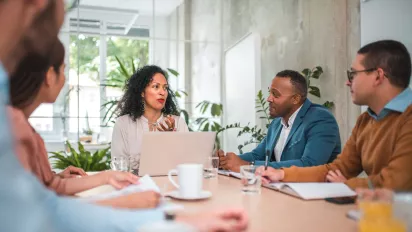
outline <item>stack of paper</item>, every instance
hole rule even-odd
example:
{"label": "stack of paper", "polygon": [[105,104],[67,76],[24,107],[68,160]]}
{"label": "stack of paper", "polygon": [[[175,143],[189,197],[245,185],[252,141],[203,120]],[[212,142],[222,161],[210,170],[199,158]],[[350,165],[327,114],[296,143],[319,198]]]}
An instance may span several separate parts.
{"label": "stack of paper", "polygon": [[[76,195],[83,197],[84,200],[91,202],[95,202],[101,200],[113,198],[126,195],[133,193],[147,191],[151,191],[160,192],[159,188],[149,175],[145,175],[139,179],[139,183],[132,185],[126,187],[120,190],[114,190],[112,186],[100,187],[97,188],[105,189],[99,193],[91,194],[81,193]],[[184,207],[181,205],[169,202],[162,199],[158,207],[162,210],[167,211],[180,210]],[[93,192],[93,190],[89,190],[88,192]],[[112,188],[112,191],[108,190]]]}

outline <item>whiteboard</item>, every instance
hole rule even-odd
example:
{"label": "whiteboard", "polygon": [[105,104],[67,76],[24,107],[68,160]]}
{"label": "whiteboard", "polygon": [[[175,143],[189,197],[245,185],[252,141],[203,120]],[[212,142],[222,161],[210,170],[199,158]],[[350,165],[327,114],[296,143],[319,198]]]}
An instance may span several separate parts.
{"label": "whiteboard", "polygon": [[[238,121],[242,125],[255,125],[258,121],[255,106],[255,101],[256,95],[261,86],[260,66],[260,38],[258,34],[250,33],[244,37],[224,52],[224,81],[223,86],[224,110],[223,125],[233,124]],[[234,129],[223,132],[223,149],[227,152],[234,152],[238,153],[238,145],[250,139],[250,135],[245,135],[241,137],[237,137],[239,130]],[[244,152],[252,150],[257,145],[253,145],[243,148]]]}

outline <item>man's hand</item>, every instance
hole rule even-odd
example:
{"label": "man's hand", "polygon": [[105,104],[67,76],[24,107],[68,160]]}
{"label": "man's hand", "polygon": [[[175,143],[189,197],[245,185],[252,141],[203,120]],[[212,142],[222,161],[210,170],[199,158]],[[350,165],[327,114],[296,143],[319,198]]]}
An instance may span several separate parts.
{"label": "man's hand", "polygon": [[266,171],[264,166],[260,166],[256,171],[256,173],[261,175],[262,177],[262,184],[268,184],[272,182],[278,182],[284,179],[284,171],[280,169],[275,169],[271,167],[268,167]]}
{"label": "man's hand", "polygon": [[219,160],[219,164],[220,168],[224,168],[223,169],[232,171],[236,172],[240,172],[240,166],[245,165],[249,165],[250,163],[239,158],[235,153],[230,152],[226,153],[226,157],[224,154],[224,152],[223,150],[219,150],[218,153]]}
{"label": "man's hand", "polygon": [[63,178],[70,178],[80,176],[87,176],[87,174],[83,169],[72,166],[68,166],[68,167],[58,174],[56,174]]}
{"label": "man's hand", "polygon": [[343,183],[343,182],[347,181],[347,180],[339,170],[334,170],[336,171],[330,170],[327,175],[326,178],[327,181],[332,182],[339,182]]}
{"label": "man's hand", "polygon": [[194,227],[197,231],[202,232],[221,232],[244,231],[247,229],[249,221],[247,214],[244,210],[240,209],[226,209],[222,210],[218,210],[193,214],[193,215],[176,215],[176,221],[184,223]]}

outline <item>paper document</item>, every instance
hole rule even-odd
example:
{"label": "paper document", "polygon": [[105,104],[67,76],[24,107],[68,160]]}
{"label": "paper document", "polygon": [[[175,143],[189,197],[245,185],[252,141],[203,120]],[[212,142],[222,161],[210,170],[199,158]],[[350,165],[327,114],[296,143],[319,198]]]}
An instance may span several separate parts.
{"label": "paper document", "polygon": [[346,185],[342,183],[272,183],[264,186],[269,188],[307,200],[340,197],[345,197],[356,196],[356,193],[352,190]]}
{"label": "paper document", "polygon": [[241,179],[241,174],[237,172],[234,172],[226,170],[218,170],[218,174],[219,174],[227,176],[231,176],[236,178]]}
{"label": "paper document", "polygon": [[[84,194],[83,200],[91,202],[118,197],[126,195],[133,193],[147,191],[154,191],[160,193],[160,189],[157,185],[149,175],[145,175],[139,179],[139,183],[132,185],[126,187],[120,190],[107,191],[107,190],[102,193],[98,193],[93,195],[88,194],[88,196]],[[174,210],[179,210],[183,209],[183,205],[173,203],[163,200],[159,204],[158,208],[165,211]],[[113,189],[113,187],[107,186]],[[77,194],[80,196],[83,194]]]}

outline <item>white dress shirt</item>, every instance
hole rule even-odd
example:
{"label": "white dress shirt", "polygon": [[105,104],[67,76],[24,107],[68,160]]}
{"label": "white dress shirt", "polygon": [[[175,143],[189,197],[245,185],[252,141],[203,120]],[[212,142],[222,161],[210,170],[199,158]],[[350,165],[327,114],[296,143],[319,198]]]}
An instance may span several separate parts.
{"label": "white dress shirt", "polygon": [[294,122],[297,115],[303,105],[297,109],[290,117],[287,124],[286,123],[282,117],[281,119],[282,129],[279,137],[277,141],[276,145],[274,149],[275,158],[277,162],[281,161],[281,156],[283,151],[286,144],[286,141],[289,135]]}

